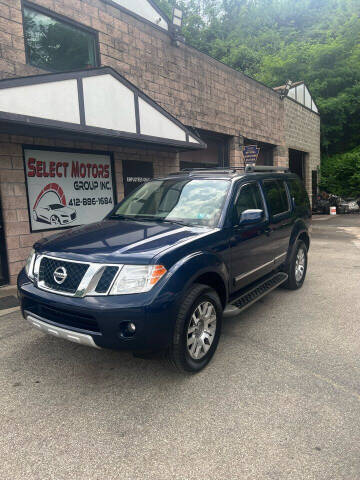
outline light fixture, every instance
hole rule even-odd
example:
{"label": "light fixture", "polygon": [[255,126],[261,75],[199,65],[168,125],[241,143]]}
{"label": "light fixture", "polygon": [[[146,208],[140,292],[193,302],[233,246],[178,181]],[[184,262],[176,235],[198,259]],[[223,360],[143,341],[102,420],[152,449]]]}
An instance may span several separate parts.
{"label": "light fixture", "polygon": [[185,40],[183,34],[182,36],[181,31],[183,20],[183,11],[179,8],[175,6],[174,6],[173,10],[172,21],[172,41],[173,45],[179,47],[181,42],[184,43]]}
{"label": "light fixture", "polygon": [[183,11],[177,7],[174,7],[173,10],[172,22],[175,28],[179,30],[180,30],[182,26],[183,16]]}
{"label": "light fixture", "polygon": [[281,92],[281,96],[280,94],[281,99],[282,99],[288,95],[289,91],[291,88],[293,83],[292,81],[288,79],[285,84],[285,86],[283,90]]}

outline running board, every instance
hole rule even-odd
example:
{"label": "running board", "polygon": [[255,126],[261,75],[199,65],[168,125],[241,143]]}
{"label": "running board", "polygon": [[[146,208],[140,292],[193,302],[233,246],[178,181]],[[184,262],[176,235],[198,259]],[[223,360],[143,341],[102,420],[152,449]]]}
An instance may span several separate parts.
{"label": "running board", "polygon": [[238,314],[244,310],[282,284],[288,279],[288,275],[282,272],[278,272],[254,285],[244,292],[238,297],[229,304],[227,306],[224,311],[224,316],[227,317],[233,316]]}

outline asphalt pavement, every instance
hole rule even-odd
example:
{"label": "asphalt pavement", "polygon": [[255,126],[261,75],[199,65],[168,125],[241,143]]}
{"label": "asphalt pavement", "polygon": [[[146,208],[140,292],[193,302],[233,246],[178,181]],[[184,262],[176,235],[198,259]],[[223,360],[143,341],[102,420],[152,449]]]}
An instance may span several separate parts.
{"label": "asphalt pavement", "polygon": [[329,217],[314,217],[308,276],[302,289],[295,292],[278,289],[237,317],[226,320],[218,350],[211,364],[197,376],[185,376],[175,372],[160,358],[146,360],[135,358],[129,353],[90,349],[41,334],[26,324],[17,310],[0,317],[0,478],[7,480],[28,479],[211,480],[255,479],[288,480],[360,480],[360,295],[360,215]]}

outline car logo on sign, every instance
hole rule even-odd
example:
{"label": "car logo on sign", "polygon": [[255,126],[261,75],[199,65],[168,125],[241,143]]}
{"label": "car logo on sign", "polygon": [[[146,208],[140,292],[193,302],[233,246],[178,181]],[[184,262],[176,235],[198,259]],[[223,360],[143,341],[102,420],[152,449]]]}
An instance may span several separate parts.
{"label": "car logo on sign", "polygon": [[56,268],[53,274],[54,281],[58,284],[62,284],[66,279],[68,275],[66,269],[63,267],[60,267]]}

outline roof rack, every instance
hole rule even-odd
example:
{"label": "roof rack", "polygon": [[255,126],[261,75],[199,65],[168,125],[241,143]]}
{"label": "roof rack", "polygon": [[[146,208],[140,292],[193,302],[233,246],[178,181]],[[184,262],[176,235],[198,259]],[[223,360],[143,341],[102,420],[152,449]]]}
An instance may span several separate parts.
{"label": "roof rack", "polygon": [[190,175],[195,174],[193,175],[200,174],[205,174],[214,173],[230,175],[235,175],[239,170],[244,171],[244,167],[217,167],[211,168],[207,167],[209,168],[183,168],[178,172],[171,173],[171,175],[178,175],[183,173]]}
{"label": "roof rack", "polygon": [[245,168],[245,173],[265,172],[284,172],[286,173],[291,171],[288,167],[274,166],[259,166],[247,165]]}
{"label": "roof rack", "polygon": [[211,173],[231,175],[236,176],[240,172],[247,173],[276,172],[290,172],[289,167],[264,166],[260,166],[246,165],[248,166],[232,167],[196,168],[189,168],[181,169],[180,171],[171,173],[170,175],[188,174],[189,176],[199,174],[211,174]]}

